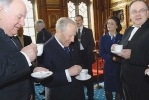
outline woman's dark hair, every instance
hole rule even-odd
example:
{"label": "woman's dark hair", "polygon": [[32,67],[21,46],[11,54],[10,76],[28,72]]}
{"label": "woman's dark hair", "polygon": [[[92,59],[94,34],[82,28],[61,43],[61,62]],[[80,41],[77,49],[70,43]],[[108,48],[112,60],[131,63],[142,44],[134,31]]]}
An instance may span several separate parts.
{"label": "woman's dark hair", "polygon": [[[116,23],[117,27],[116,32],[119,33],[122,29],[122,27],[120,23],[120,19],[118,17],[114,16],[111,16],[107,19],[110,20],[108,19],[113,19]],[[105,27],[107,30],[107,24],[106,22]]]}

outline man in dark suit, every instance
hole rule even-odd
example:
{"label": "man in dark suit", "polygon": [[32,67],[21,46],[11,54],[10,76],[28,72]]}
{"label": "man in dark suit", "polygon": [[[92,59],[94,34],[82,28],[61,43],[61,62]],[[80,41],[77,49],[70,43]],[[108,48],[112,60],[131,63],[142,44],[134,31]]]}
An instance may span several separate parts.
{"label": "man in dark suit", "polygon": [[18,30],[18,34],[17,37],[20,42],[22,46],[23,47],[24,47],[31,44],[32,42],[31,37],[29,36],[23,35],[24,31],[23,27],[22,27]]}
{"label": "man in dark suit", "polygon": [[[37,53],[37,47],[35,44],[31,44],[25,47],[20,50],[17,44],[18,43],[16,38],[14,41],[13,36],[17,34],[18,29],[24,25],[24,19],[26,15],[27,10],[26,9],[25,3],[21,0],[0,0],[0,14],[1,12],[0,17],[1,17],[0,22],[0,70],[0,99],[3,100],[29,100],[30,98],[30,83],[29,85],[30,70],[29,65],[30,67],[31,62],[35,60]],[[37,71],[42,68],[38,67],[40,68],[36,68],[36,72]],[[47,69],[43,69],[41,70],[45,70]],[[13,12],[16,11],[18,12]]]}
{"label": "man in dark suit", "polygon": [[[38,19],[40,20],[35,21],[35,28],[38,33],[37,32],[37,36],[36,43],[43,43],[43,44],[49,40],[52,36],[52,34],[45,28],[45,24],[43,20],[42,19]],[[37,59],[38,65],[42,65],[43,63],[43,57],[44,59],[43,55],[44,57],[44,52],[42,55],[37,57]]]}
{"label": "man in dark suit", "polygon": [[[93,55],[94,46],[95,46],[93,37],[92,30],[83,26],[83,17],[80,15],[78,15],[75,17],[75,21],[77,26],[77,34],[75,38],[75,41],[78,45],[78,47],[81,53],[81,56],[83,61],[84,67],[85,65],[84,69],[88,69],[88,73],[92,76],[93,76],[92,68],[92,64],[95,62],[94,53]],[[89,100],[93,100],[94,93],[93,84],[93,78],[92,78],[88,80],[83,82],[84,84],[87,88],[88,92],[87,91],[88,99]]]}
{"label": "man in dark suit", "polygon": [[44,80],[42,84],[47,87],[50,87],[51,91],[50,98],[50,100],[85,100],[84,92],[82,83],[75,78],[75,76],[79,74],[81,72],[82,68],[80,65],[81,64],[77,49],[74,43],[74,37],[76,33],[76,27],[75,22],[70,19],[66,17],[63,17],[59,19],[56,24],[56,34],[51,38],[46,43],[44,47],[44,54],[45,52],[44,61],[44,65],[45,67],[53,72],[53,75],[49,78],[45,80]]}
{"label": "man in dark suit", "polygon": [[[117,54],[123,58],[122,60],[121,67],[121,75],[123,83],[124,88],[124,92],[125,100],[148,100],[149,98],[149,77],[145,76],[144,73],[145,69],[147,69],[149,64],[149,45],[148,47],[149,39],[149,21],[148,17],[149,11],[149,7],[147,3],[145,1],[141,0],[136,0],[131,2],[129,7],[130,14],[130,18],[133,24],[133,26],[130,26],[125,32],[122,40],[121,43],[122,44],[124,49],[122,50],[120,54]],[[113,49],[114,46],[110,47]]]}
{"label": "man in dark suit", "polygon": [[[31,37],[29,36],[23,35],[24,31],[23,27],[21,27],[20,29],[19,27],[18,33],[16,37],[20,42],[21,46],[24,47],[31,44],[32,42]],[[31,99],[29,100],[35,100],[35,93],[34,84],[32,78],[30,78],[30,82],[32,90],[31,88]],[[35,66],[34,65],[32,62],[33,65],[29,68],[31,68],[31,70],[33,70]]]}
{"label": "man in dark suit", "polygon": [[45,28],[45,24],[43,20],[42,19],[38,19],[40,20],[35,21],[35,28],[38,33],[37,32],[37,36],[36,43],[44,43],[52,37],[52,34]]}

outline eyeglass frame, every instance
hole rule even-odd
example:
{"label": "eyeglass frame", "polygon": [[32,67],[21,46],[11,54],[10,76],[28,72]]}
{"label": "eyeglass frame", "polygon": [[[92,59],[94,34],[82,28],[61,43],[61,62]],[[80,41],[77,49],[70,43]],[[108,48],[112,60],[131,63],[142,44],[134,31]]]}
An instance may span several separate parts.
{"label": "eyeglass frame", "polygon": [[142,14],[148,10],[149,9],[141,9],[138,11],[134,10],[130,12],[130,14],[135,15],[139,12],[141,14]]}

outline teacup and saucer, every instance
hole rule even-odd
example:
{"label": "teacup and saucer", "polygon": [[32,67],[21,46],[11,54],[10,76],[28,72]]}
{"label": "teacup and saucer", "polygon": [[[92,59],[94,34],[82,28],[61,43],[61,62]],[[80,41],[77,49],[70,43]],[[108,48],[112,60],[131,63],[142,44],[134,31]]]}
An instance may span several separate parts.
{"label": "teacup and saucer", "polygon": [[91,75],[88,74],[88,69],[82,69],[82,70],[79,75],[76,76],[76,79],[84,81],[85,80],[87,80],[91,78]]}

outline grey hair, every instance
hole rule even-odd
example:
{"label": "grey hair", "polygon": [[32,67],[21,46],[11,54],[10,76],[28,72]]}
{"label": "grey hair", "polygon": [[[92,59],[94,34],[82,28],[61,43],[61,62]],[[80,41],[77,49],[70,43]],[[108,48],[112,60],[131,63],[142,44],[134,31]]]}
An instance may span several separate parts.
{"label": "grey hair", "polygon": [[64,32],[67,26],[67,24],[71,23],[72,24],[76,26],[76,23],[71,19],[67,17],[62,17],[57,21],[56,26],[56,31],[58,29],[62,31],[63,32]]}
{"label": "grey hair", "polygon": [[35,25],[38,25],[42,27],[45,27],[45,24],[43,20],[42,19],[38,19],[40,20],[35,21]]}
{"label": "grey hair", "polygon": [[3,7],[5,12],[9,11],[8,10],[9,5],[15,0],[0,0],[0,6],[2,6]]}

